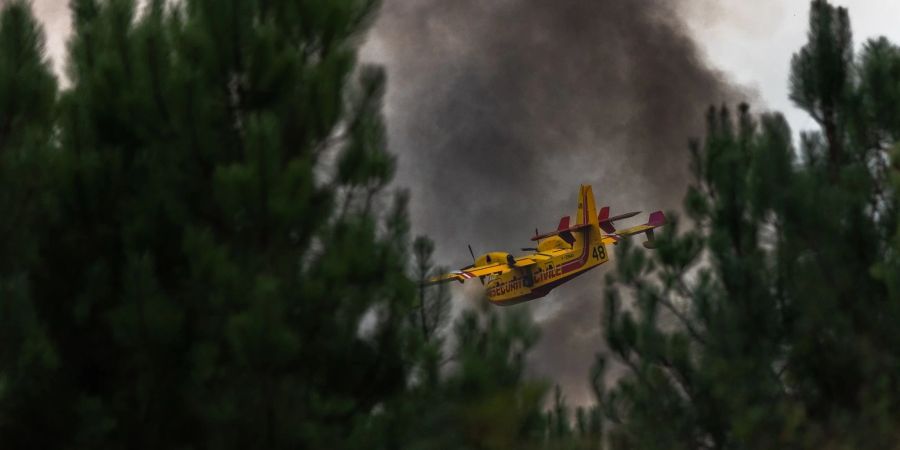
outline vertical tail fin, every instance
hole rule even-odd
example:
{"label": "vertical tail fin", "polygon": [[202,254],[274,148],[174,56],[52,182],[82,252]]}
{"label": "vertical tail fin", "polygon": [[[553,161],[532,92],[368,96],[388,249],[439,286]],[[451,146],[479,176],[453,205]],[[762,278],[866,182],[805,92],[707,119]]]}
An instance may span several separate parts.
{"label": "vertical tail fin", "polygon": [[581,185],[578,207],[578,214],[576,220],[576,224],[589,224],[598,225],[598,218],[593,191],[591,185]]}
{"label": "vertical tail fin", "polygon": [[609,219],[610,206],[605,206],[601,208],[598,218],[600,228],[607,233],[615,233],[615,229],[612,223]]}

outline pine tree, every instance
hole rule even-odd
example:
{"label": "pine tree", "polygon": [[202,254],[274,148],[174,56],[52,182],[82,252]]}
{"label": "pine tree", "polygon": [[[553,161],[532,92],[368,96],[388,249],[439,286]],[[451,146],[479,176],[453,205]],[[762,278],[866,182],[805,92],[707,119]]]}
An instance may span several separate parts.
{"label": "pine tree", "polygon": [[426,237],[420,236],[413,241],[412,246],[414,258],[414,270],[413,277],[419,285],[418,305],[416,315],[413,319],[418,325],[421,331],[423,339],[427,342],[434,341],[439,345],[440,343],[439,334],[447,323],[450,311],[450,296],[445,283],[430,289],[426,288],[426,281],[431,277],[442,273],[446,270],[441,267],[435,268],[431,259],[434,249],[434,243]]}
{"label": "pine tree", "polygon": [[54,382],[52,374],[59,369],[59,356],[32,296],[31,266],[38,257],[38,238],[34,230],[53,209],[53,200],[46,192],[55,175],[56,164],[53,120],[56,106],[57,86],[49,63],[44,55],[44,41],[42,32],[27,3],[17,0],[4,3],[0,12],[0,237],[0,362],[0,440],[10,448],[40,447],[47,437],[66,425],[52,420],[44,421],[45,427],[34,426],[46,415],[46,408],[56,400],[47,391],[46,387]]}
{"label": "pine tree", "polygon": [[0,221],[15,237],[0,252],[0,307],[4,338],[0,346],[0,441],[18,448],[504,448],[540,444],[544,384],[525,378],[525,355],[538,336],[527,316],[485,310],[464,312],[451,331],[454,345],[448,347],[449,297],[445,290],[421,291],[414,285],[431,275],[431,242],[417,238],[410,253],[405,193],[390,198],[384,191],[394,169],[380,113],[385,73],[356,63],[356,48],[377,4],[366,0],[314,1],[189,0],[175,3],[152,0],[139,9],[133,0],[72,0],[73,31],[67,64],[68,87],[59,94],[42,50],[42,37],[25,2],[10,2],[0,20],[0,163],[3,209],[19,212]]}
{"label": "pine tree", "polygon": [[[900,321],[900,300],[891,286],[895,257],[890,238],[897,230],[896,188],[888,181],[888,152],[896,143],[896,86],[900,85],[896,49],[883,38],[868,42],[859,58],[854,57],[847,11],[819,0],[812,2],[809,41],[792,60],[791,98],[820,124],[821,132],[802,133],[799,152],[794,149],[787,124],[779,114],[754,117],[744,104],[735,119],[727,108],[709,110],[705,140],[691,144],[695,181],[684,201],[694,227],[679,234],[677,222],[667,227],[656,254],[649,256],[626,243],[620,244],[618,272],[610,279],[604,325],[612,358],[630,371],[612,389],[598,389],[598,396],[613,427],[609,443],[618,448],[657,448],[896,447],[898,437],[891,427],[900,416],[900,378],[896,377],[900,334],[890,324]],[[622,308],[625,299],[634,299],[634,308]],[[611,365],[603,359],[597,370]]]}
{"label": "pine tree", "polygon": [[[478,449],[541,448],[545,438],[543,405],[546,389],[544,381],[527,378],[525,368],[525,356],[537,338],[537,329],[523,311],[499,312],[488,306],[482,309],[463,311],[453,322],[447,340],[453,343],[443,346],[423,346],[435,353],[414,359],[417,364],[416,376],[411,377],[409,391],[386,404],[374,428],[382,433],[366,442],[369,447],[423,449],[468,448]],[[433,371],[429,370],[431,363],[436,366]]]}
{"label": "pine tree", "polygon": [[[37,447],[113,447],[320,448],[365,447],[369,418],[381,405],[404,390],[411,362],[406,359],[410,331],[403,320],[413,305],[415,289],[405,273],[407,232],[404,197],[389,204],[383,189],[393,175],[393,157],[387,152],[380,112],[385,77],[380,69],[356,65],[355,50],[376,6],[373,1],[150,1],[140,12],[132,0],[72,0],[74,23],[67,69],[70,86],[60,96],[57,120],[47,125],[56,95],[52,77],[41,59],[36,30],[21,1],[7,8],[0,38],[6,50],[31,42],[22,57],[30,61],[19,75],[0,66],[18,91],[7,100],[32,104],[30,136],[53,136],[59,165],[44,193],[53,199],[35,230],[34,250],[12,249],[10,255],[35,254],[26,266],[9,271],[34,302],[34,333],[46,332],[46,342],[32,339],[16,350],[42,368],[23,365],[1,372],[4,398],[28,394],[17,381],[32,379],[41,402],[4,402],[0,420],[0,441],[38,443]],[[10,145],[23,145],[23,134],[6,137]],[[40,167],[36,182],[49,176],[48,167]],[[2,306],[30,312],[5,300]],[[16,59],[4,53],[3,64]]]}
{"label": "pine tree", "polygon": [[846,103],[852,75],[850,70],[853,57],[852,37],[848,13],[845,8],[834,8],[825,0],[814,0],[811,4],[808,38],[808,42],[793,58],[791,62],[790,95],[795,104],[809,113],[812,118],[823,128],[828,144],[828,155],[830,166],[835,170],[842,162],[843,154],[842,117]]}
{"label": "pine tree", "polygon": [[526,447],[538,442],[540,426],[543,416],[541,412],[542,402],[546,388],[540,380],[525,379],[525,356],[538,337],[538,331],[523,310],[504,314],[489,310],[480,312],[464,311],[453,327],[457,343],[455,361],[458,366],[445,380],[446,397],[453,400],[453,417],[460,427],[462,442],[457,448],[477,448],[494,449]]}

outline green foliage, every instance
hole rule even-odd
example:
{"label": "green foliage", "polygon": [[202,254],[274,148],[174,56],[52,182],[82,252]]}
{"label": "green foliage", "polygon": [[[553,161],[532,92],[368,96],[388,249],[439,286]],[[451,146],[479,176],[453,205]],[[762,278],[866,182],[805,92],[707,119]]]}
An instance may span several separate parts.
{"label": "green foliage", "polygon": [[853,53],[852,36],[848,13],[845,8],[834,8],[825,0],[813,0],[811,4],[809,21],[808,42],[792,59],[791,64],[790,93],[791,99],[821,124],[828,120],[828,115],[833,114],[845,99],[851,84]]}
{"label": "green foliage", "polygon": [[845,124],[843,118],[849,98],[852,81],[853,48],[849,17],[846,8],[834,8],[825,0],[812,0],[809,23],[808,42],[791,60],[790,97],[796,105],[807,112],[822,127],[828,143],[828,156],[832,169],[837,170],[837,166],[843,162]]}
{"label": "green foliage", "polygon": [[418,237],[410,249],[405,192],[391,198],[383,191],[394,173],[380,111],[385,79],[381,69],[356,65],[356,47],[376,5],[373,1],[150,1],[140,10],[133,0],[72,0],[74,35],[69,43],[68,86],[61,94],[43,53],[41,34],[25,1],[8,2],[0,18],[0,202],[0,226],[9,237],[0,246],[0,441],[13,448],[504,448],[526,445],[541,437],[543,384],[525,379],[525,354],[538,337],[532,323],[523,315],[469,310],[450,328],[450,298],[447,289],[425,291],[415,286],[439,270],[432,267],[433,243]]}
{"label": "green foliage", "polygon": [[[812,2],[809,41],[792,60],[791,98],[817,120],[823,132],[803,133],[799,154],[793,147],[789,128],[781,115],[752,116],[743,104],[735,119],[727,108],[709,110],[705,140],[691,144],[695,181],[685,199],[685,209],[694,226],[680,232],[677,220],[666,228],[657,253],[650,257],[628,244],[620,244],[617,275],[610,278],[604,324],[611,356],[629,370],[613,387],[597,393],[613,428],[609,441],[615,448],[834,448],[891,447],[899,444],[893,426],[900,417],[900,385],[897,323],[900,318],[900,298],[895,287],[897,211],[896,184],[891,184],[888,153],[900,131],[896,117],[900,79],[897,48],[882,38],[867,42],[858,58],[853,57],[847,11],[819,0]],[[625,309],[624,300],[633,299],[633,307]]]}
{"label": "green foliage", "polygon": [[42,52],[42,38],[25,2],[7,4],[0,20],[0,132],[3,210],[20,212],[4,216],[1,226],[18,234],[2,250],[2,317],[5,324],[0,373],[0,439],[17,447],[191,447],[243,448],[342,447],[378,406],[404,391],[412,362],[406,358],[411,335],[402,319],[413,305],[415,289],[405,273],[407,229],[403,196],[388,213],[377,212],[388,199],[381,191],[392,175],[393,159],[385,150],[380,113],[383,72],[355,64],[356,41],[376,6],[370,1],[300,2],[205,1],[149,2],[140,14],[133,0],[73,0],[74,28],[67,70],[71,84],[60,96]]}
{"label": "green foliage", "polygon": [[500,313],[490,308],[482,311],[466,310],[454,321],[450,338],[454,345],[437,345],[434,339],[424,343],[425,354],[420,358],[408,391],[385,405],[384,412],[374,417],[365,442],[368,448],[464,449],[538,448],[544,437],[542,409],[545,387],[542,382],[527,379],[525,375],[525,356],[537,337],[537,332],[527,315],[522,312]]}
{"label": "green foliage", "polygon": [[[53,373],[60,369],[60,356],[49,334],[47,324],[40,319],[39,305],[34,300],[29,279],[31,265],[38,259],[39,238],[35,228],[52,213],[54,201],[46,191],[56,173],[53,121],[57,88],[49,63],[43,55],[44,42],[40,28],[25,1],[12,1],[4,3],[0,12],[0,237],[0,365],[0,423],[8,423],[29,433],[52,433],[63,424],[47,420],[45,429],[34,425],[46,415],[43,408],[53,403],[53,397],[46,392],[46,387],[53,383]],[[4,443],[11,447],[23,447],[41,439],[5,439]]]}

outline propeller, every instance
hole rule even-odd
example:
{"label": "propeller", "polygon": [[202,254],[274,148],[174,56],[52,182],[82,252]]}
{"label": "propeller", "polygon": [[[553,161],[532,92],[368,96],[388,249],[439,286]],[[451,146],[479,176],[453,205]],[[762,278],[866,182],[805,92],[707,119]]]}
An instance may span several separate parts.
{"label": "propeller", "polygon": [[[529,247],[524,247],[526,248],[521,248],[521,251],[532,251],[537,252],[538,250],[537,248]],[[535,236],[539,236],[539,231],[537,227],[535,229]],[[540,243],[539,239],[538,242],[539,243]]]}
{"label": "propeller", "polygon": [[[468,249],[473,260],[473,265],[470,267],[474,267],[475,263],[476,263],[476,259],[474,255],[474,252],[470,244],[467,244]],[[484,284],[484,277],[479,277],[479,281],[480,281],[483,286]]]}

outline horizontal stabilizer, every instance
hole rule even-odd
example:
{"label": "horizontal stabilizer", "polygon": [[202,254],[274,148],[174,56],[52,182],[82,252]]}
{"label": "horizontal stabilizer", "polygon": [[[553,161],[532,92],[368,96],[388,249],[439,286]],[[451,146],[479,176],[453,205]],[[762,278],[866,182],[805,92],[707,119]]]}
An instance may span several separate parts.
{"label": "horizontal stabilizer", "polygon": [[633,217],[639,214],[641,212],[631,212],[609,217],[610,208],[607,206],[603,206],[598,216],[599,224],[600,228],[607,233],[614,233],[617,231],[613,225],[613,222]]}
{"label": "horizontal stabilizer", "polygon": [[654,235],[653,230],[664,225],[666,221],[663,211],[656,211],[651,213],[648,221],[646,224],[634,226],[624,230],[619,231],[615,234],[619,237],[624,237],[633,235],[643,233],[647,236],[647,241],[643,243],[646,248],[654,248]]}
{"label": "horizontal stabilizer", "polygon": [[[588,228],[592,225],[590,224],[577,224],[577,225],[547,233],[541,235],[537,235],[531,238],[532,241],[536,241],[552,236],[558,235],[568,242],[570,238],[573,242],[574,238],[571,233],[577,231]],[[567,217],[563,219],[567,219]]]}

